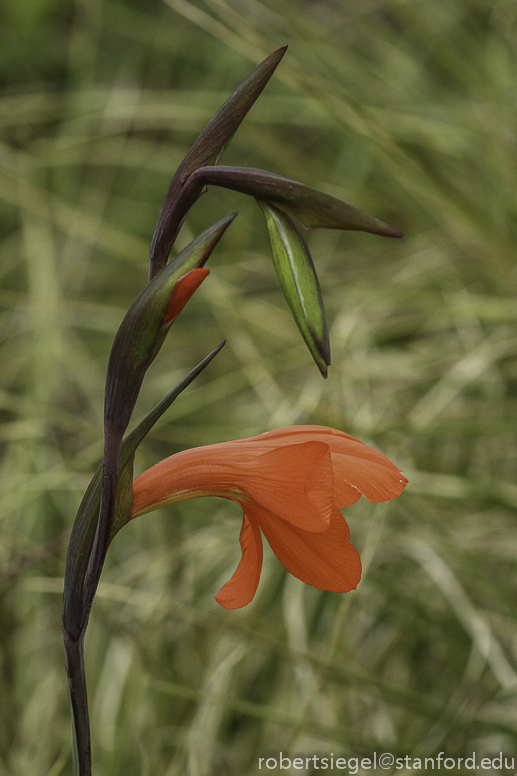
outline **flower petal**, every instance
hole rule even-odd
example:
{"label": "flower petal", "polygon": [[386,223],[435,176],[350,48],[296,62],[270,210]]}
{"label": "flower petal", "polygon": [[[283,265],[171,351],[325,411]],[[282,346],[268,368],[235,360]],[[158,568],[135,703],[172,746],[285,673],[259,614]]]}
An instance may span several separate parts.
{"label": "flower petal", "polygon": [[365,445],[367,449],[377,453],[377,457],[372,455],[369,459],[353,453],[349,454],[332,453],[332,462],[335,479],[335,501],[341,507],[350,505],[349,497],[350,487],[355,488],[369,500],[375,503],[392,499],[398,497],[406,485],[407,480],[397,467],[383,455],[383,460],[378,458],[379,453]]}
{"label": "flower petal", "polygon": [[229,581],[223,586],[215,597],[218,602],[225,608],[230,609],[240,608],[248,604],[254,596],[258,585],[262,565],[263,551],[262,540],[259,527],[257,523],[244,514],[243,524],[241,529],[240,538],[242,557],[236,570]]}
{"label": "flower petal", "polygon": [[169,305],[167,312],[163,321],[162,326],[170,324],[181,311],[190,298],[210,272],[210,269],[206,267],[199,267],[191,270],[181,277],[178,281]]}
{"label": "flower petal", "polygon": [[[307,531],[316,532],[325,531],[329,524],[333,501],[334,481],[329,447],[324,442],[310,441],[299,444],[285,445],[261,454],[248,464],[246,470],[241,473],[240,485],[253,500],[287,522]],[[247,501],[243,506],[248,509]]]}
{"label": "flower petal", "polygon": [[356,588],[361,576],[361,563],[357,550],[349,541],[350,533],[346,522],[335,504],[332,510],[329,530],[321,533],[307,532],[281,521],[272,513],[253,504],[247,509],[251,519],[257,520],[274,553],[289,572],[306,583],[318,588],[338,592],[345,592]]}
{"label": "flower petal", "polygon": [[252,439],[278,446],[300,444],[314,438],[316,436],[330,447],[334,475],[335,501],[340,508],[355,503],[361,494],[374,503],[398,497],[408,482],[396,465],[391,462],[389,458],[374,448],[341,431],[329,427],[313,425],[286,427],[267,432]]}

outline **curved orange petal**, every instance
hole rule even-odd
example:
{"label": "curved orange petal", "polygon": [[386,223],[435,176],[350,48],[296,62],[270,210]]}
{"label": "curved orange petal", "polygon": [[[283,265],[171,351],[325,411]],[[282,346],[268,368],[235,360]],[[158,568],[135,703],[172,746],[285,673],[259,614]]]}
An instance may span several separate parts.
{"label": "curved orange petal", "polygon": [[[407,483],[407,479],[389,458],[378,450],[343,432],[329,427],[310,425],[289,427],[272,432],[266,432],[269,437],[283,444],[303,441],[308,437],[316,436],[329,445],[334,473],[336,503],[341,507],[347,506],[356,501],[361,494],[374,503],[398,497]],[[352,489],[357,489],[360,493],[355,497]]]}
{"label": "curved orange petal", "polygon": [[[287,522],[307,531],[317,532],[326,530],[329,524],[333,501],[334,479],[329,448],[325,443],[318,441],[311,441],[298,444],[282,446],[264,453],[248,463],[239,478],[239,485],[253,501],[269,510]],[[242,505],[247,509],[247,501]]]}
{"label": "curved orange petal", "polygon": [[282,427],[246,440],[259,442],[263,445],[282,446],[305,443],[316,438],[328,445],[331,452],[334,475],[335,495],[338,506],[343,507],[355,503],[362,493],[372,502],[393,499],[400,495],[408,481],[401,471],[389,458],[379,451],[344,432],[330,427],[315,425]]}
{"label": "curved orange petal", "polygon": [[355,488],[369,500],[374,503],[392,499],[398,497],[407,483],[407,480],[398,468],[383,455],[383,460],[373,456],[367,458],[353,453],[345,454],[332,452],[332,459],[335,481],[335,501],[341,507],[349,505],[349,497],[350,487]]}
{"label": "curved orange petal", "polygon": [[199,267],[191,270],[181,277],[178,280],[162,325],[165,326],[172,322],[177,315],[179,314],[190,298],[210,272],[210,269],[206,267]]}
{"label": "curved orange petal", "polygon": [[329,529],[322,533],[309,533],[278,519],[274,514],[256,505],[251,505],[248,509],[249,516],[258,522],[274,553],[289,572],[306,583],[318,588],[338,592],[345,592],[356,588],[361,576],[361,563],[357,550],[349,541],[349,528],[337,506],[333,506]]}
{"label": "curved orange petal", "polygon": [[258,585],[262,566],[263,549],[259,526],[244,513],[243,525],[241,529],[240,538],[242,557],[236,570],[229,581],[223,586],[215,597],[218,602],[225,608],[230,609],[240,608],[248,604],[254,596]]}
{"label": "curved orange petal", "polygon": [[307,441],[314,440],[315,437],[319,437],[326,442],[330,444],[330,440],[334,436],[354,441],[360,441],[355,438],[339,430],[330,427],[312,424],[281,427],[268,431],[242,441],[264,441],[271,440],[273,446],[296,444]]}

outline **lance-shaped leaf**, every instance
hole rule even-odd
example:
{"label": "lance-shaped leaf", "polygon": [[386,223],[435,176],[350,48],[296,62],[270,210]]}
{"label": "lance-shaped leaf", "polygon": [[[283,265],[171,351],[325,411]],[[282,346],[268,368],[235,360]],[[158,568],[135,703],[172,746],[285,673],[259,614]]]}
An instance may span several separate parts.
{"label": "lance-shaped leaf", "polygon": [[288,214],[266,202],[258,200],[266,217],[270,238],[274,265],[285,297],[298,327],[315,361],[323,376],[327,377],[327,367],[330,363],[330,347],[325,315],[318,279],[306,242],[296,221]]}
{"label": "lance-shaped leaf", "polygon": [[[271,77],[286,51],[287,45],[276,50],[260,63],[234,91],[202,131],[176,171],[167,192],[153,237],[150,252],[151,268],[150,272],[151,278],[166,264],[173,243],[184,217],[176,219],[174,210],[177,197],[185,182],[196,169],[219,156],[238,128]],[[191,189],[191,197],[194,202],[204,190],[202,184],[195,189]]]}
{"label": "lance-shaped leaf", "polygon": [[[296,218],[307,229],[320,227],[334,229],[363,231],[391,237],[403,237],[401,232],[362,210],[323,192],[277,174],[252,168],[216,166],[206,166],[194,171],[188,183],[193,189],[201,184],[223,187],[254,196],[258,199],[267,201]],[[185,188],[181,195],[188,204],[189,195]],[[178,208],[182,209],[181,201]]]}
{"label": "lance-shaped leaf", "polygon": [[[73,527],[67,555],[64,590],[63,627],[70,638],[78,639],[83,630],[89,613],[82,611],[83,587],[89,558],[93,544],[99,513],[101,499],[102,463],[95,473],[82,499]],[[118,468],[120,473],[111,539],[128,520],[132,502],[132,484],[127,473],[132,473],[132,461],[137,448],[158,420],[177,398],[195,379],[221,350],[225,343],[223,342],[186,375],[144,418],[122,441]]]}

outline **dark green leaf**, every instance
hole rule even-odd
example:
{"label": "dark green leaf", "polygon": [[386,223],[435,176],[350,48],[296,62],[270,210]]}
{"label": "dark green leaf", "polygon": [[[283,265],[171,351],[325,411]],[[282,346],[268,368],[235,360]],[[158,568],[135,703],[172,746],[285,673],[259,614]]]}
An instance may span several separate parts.
{"label": "dark green leaf", "polygon": [[[85,624],[84,613],[81,613],[83,596],[83,584],[94,539],[99,513],[101,499],[102,463],[95,473],[84,495],[75,520],[69,545],[66,564],[64,593],[63,626],[70,636],[78,638]],[[132,459],[138,447],[157,421],[181,393],[203,370],[219,352],[223,347],[224,341],[194,368],[154,407],[122,442],[119,463],[120,478],[126,471],[132,471]],[[116,511],[116,518],[113,526],[111,539],[120,528],[122,519],[118,519],[124,512],[122,497],[117,486],[117,501],[121,508],[120,512]],[[120,484],[127,498],[128,484],[127,475]]]}

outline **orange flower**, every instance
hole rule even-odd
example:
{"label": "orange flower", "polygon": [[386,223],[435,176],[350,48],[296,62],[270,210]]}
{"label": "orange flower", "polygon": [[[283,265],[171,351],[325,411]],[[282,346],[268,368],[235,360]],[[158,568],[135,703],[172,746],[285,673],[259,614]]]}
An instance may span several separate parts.
{"label": "orange flower", "polygon": [[257,589],[262,563],[261,529],[274,552],[288,571],[306,583],[325,590],[344,592],[356,588],[361,575],[361,564],[357,550],[349,541],[349,528],[339,509],[355,503],[363,493],[372,503],[398,498],[407,481],[399,469],[385,455],[343,432],[328,427],[307,425],[282,428],[247,439],[225,442],[179,452],[153,466],[135,479],[133,518],[164,505],[201,496],[215,495],[233,500],[243,506],[244,516],[240,537],[242,558],[232,577],[219,591],[216,600],[224,607],[230,609],[242,607],[251,601]]}

